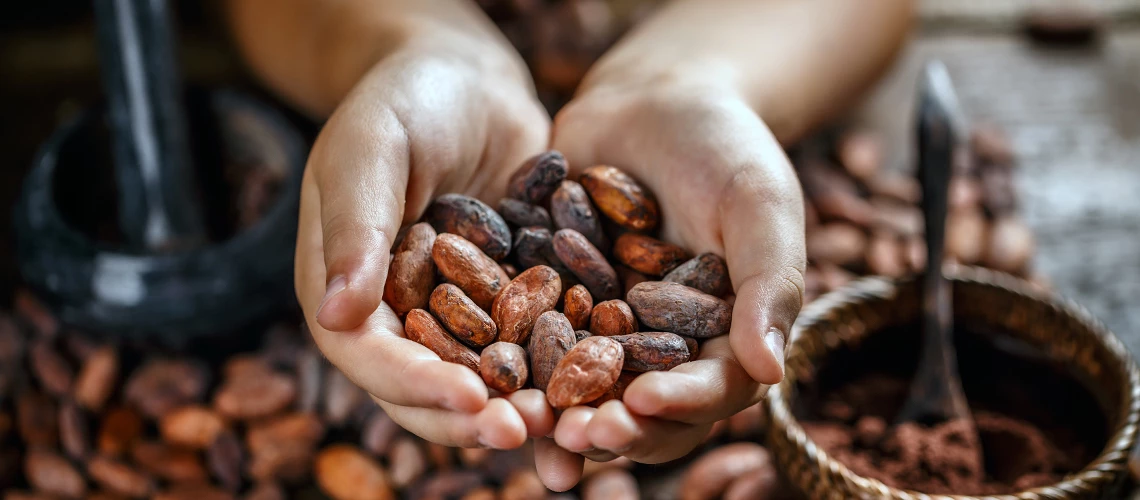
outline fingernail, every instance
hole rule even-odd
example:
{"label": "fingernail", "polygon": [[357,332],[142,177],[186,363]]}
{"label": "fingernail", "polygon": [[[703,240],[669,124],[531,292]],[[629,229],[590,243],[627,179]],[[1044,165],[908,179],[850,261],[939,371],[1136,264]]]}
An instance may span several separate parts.
{"label": "fingernail", "polygon": [[784,355],[785,336],[781,331],[775,328],[770,328],[763,338],[765,344],[773,356],[779,367],[781,379],[783,377],[785,360]]}
{"label": "fingernail", "polygon": [[346,278],[342,275],[338,275],[328,282],[326,288],[326,292],[317,310],[316,315],[319,316],[321,311],[327,302],[333,297],[345,289],[347,282]]}
{"label": "fingernail", "polygon": [[494,447],[487,443],[484,439],[482,435],[480,434],[481,435],[477,435],[477,443],[481,448],[488,449],[494,449]]}
{"label": "fingernail", "polygon": [[628,451],[632,448],[632,444],[629,444],[622,447],[613,449],[605,448],[603,450],[610,453],[621,455]]}

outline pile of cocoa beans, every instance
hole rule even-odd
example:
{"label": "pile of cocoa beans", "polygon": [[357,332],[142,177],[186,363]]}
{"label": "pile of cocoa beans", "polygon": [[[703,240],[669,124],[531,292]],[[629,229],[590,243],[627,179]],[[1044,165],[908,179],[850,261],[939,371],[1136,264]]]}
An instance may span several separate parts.
{"label": "pile of cocoa beans", "polygon": [[422,221],[406,230],[392,257],[383,298],[404,321],[406,337],[431,349],[443,360],[464,365],[481,375],[488,387],[501,394],[531,386],[544,391],[551,406],[558,409],[621,398],[625,387],[641,372],[670,369],[695,357],[702,339],[728,334],[732,307],[722,298],[731,292],[725,260],[711,253],[694,256],[684,249],[647,235],[659,226],[659,211],[655,198],[634,179],[615,167],[602,165],[585,168],[579,181],[567,180],[568,166],[560,152],[548,151],[529,159],[511,176],[507,197],[498,202],[498,211],[477,199],[457,194],[442,195],[430,204]]}

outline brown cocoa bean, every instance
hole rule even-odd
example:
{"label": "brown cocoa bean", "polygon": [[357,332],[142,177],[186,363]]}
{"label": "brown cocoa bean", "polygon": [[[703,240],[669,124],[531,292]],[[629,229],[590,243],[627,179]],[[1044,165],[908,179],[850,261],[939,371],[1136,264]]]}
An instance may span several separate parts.
{"label": "brown cocoa bean", "polygon": [[261,421],[251,425],[248,429],[245,438],[246,445],[250,452],[256,454],[284,442],[315,447],[325,434],[325,425],[315,414],[301,412],[283,415],[266,421]]}
{"label": "brown cocoa bean", "polygon": [[874,274],[895,278],[903,276],[907,271],[907,267],[903,252],[903,247],[897,237],[891,234],[877,233],[870,240],[867,249],[867,262],[868,270]]}
{"label": "brown cocoa bean", "polygon": [[620,293],[620,287],[616,272],[597,248],[580,233],[572,229],[561,229],[554,234],[552,241],[552,245],[557,256],[587,288],[595,300],[610,300],[618,298]]}
{"label": "brown cocoa bean", "polygon": [[543,484],[536,471],[523,469],[514,472],[508,477],[500,491],[500,500],[544,500],[549,492]]}
{"label": "brown cocoa bean", "polygon": [[646,236],[635,233],[625,233],[617,238],[614,245],[614,255],[620,262],[634,270],[650,276],[661,276],[672,270],[692,256],[681,247]]}
{"label": "brown cocoa bean", "polygon": [[200,402],[205,393],[208,380],[205,371],[198,365],[184,360],[152,359],[135,371],[128,380],[124,389],[125,398],[148,418],[159,419],[168,411],[184,405]]}
{"label": "brown cocoa bean", "polygon": [[724,500],[750,500],[764,498],[786,498],[790,495],[784,490],[777,471],[774,467],[763,467],[741,475],[733,481],[727,488],[723,497]]}
{"label": "brown cocoa bean", "polygon": [[754,443],[745,443],[741,442],[724,445],[713,449],[698,458],[691,464],[682,477],[677,496],[682,500],[708,500],[719,498],[734,480],[753,471],[772,466],[768,452],[762,447]]}
{"label": "brown cocoa bean", "polygon": [[598,473],[589,478],[584,484],[582,492],[582,500],[638,500],[640,496],[637,481],[629,472],[621,469],[609,469]]}
{"label": "brown cocoa bean", "polygon": [[267,417],[282,411],[295,401],[297,391],[294,379],[283,374],[268,371],[256,376],[245,376],[229,379],[215,392],[214,407],[223,417],[240,420],[247,420]]}
{"label": "brown cocoa bean", "polygon": [[888,232],[905,237],[920,237],[923,233],[923,223],[921,210],[912,205],[903,204],[893,199],[882,197],[871,198],[871,204],[875,211],[871,225],[871,229],[882,232]]}
{"label": "brown cocoa bean", "polygon": [[807,255],[809,259],[815,262],[829,262],[840,265],[851,265],[859,262],[864,258],[866,243],[866,237],[862,230],[852,225],[840,223],[829,223],[816,228],[814,232],[807,235],[806,241]]}
{"label": "brown cocoa bean", "polygon": [[400,317],[412,309],[426,307],[432,288],[435,272],[435,264],[432,257],[433,248],[437,233],[428,223],[417,223],[410,228],[391,258],[384,290],[383,299]]}
{"label": "brown cocoa bean", "polygon": [[405,333],[408,339],[421,344],[433,351],[444,361],[460,364],[478,372],[479,358],[477,354],[450,335],[427,311],[420,309],[414,309],[408,313],[405,323]]}
{"label": "brown cocoa bean", "polygon": [[528,367],[525,350],[517,344],[506,342],[496,342],[483,350],[480,359],[480,373],[484,381],[490,388],[505,394],[515,392],[524,386],[528,378]]}
{"label": "brown cocoa bean", "polygon": [[575,336],[575,343],[593,335],[589,331],[585,330],[577,330],[574,332]]}
{"label": "brown cocoa bean", "polygon": [[418,441],[412,437],[404,436],[396,440],[388,451],[389,477],[391,485],[398,489],[403,489],[419,479],[427,470],[428,466],[425,454]]}
{"label": "brown cocoa bean", "polygon": [[710,338],[728,333],[731,322],[732,309],[724,300],[680,284],[668,282],[644,282],[634,287],[627,296],[628,303],[642,324],[653,329],[698,338]]}
{"label": "brown cocoa bean", "polygon": [[995,217],[1000,217],[1009,215],[1016,211],[1018,203],[1018,198],[1012,174],[1008,168],[996,167],[991,166],[981,169],[981,178],[983,193],[983,202],[988,213]]}
{"label": "brown cocoa bean", "polygon": [[593,307],[593,300],[588,291],[583,285],[577,284],[570,288],[565,294],[563,310],[564,314],[570,322],[571,326],[576,330],[581,330],[588,327]]}
{"label": "brown cocoa bean", "polygon": [[459,236],[450,234],[440,234],[435,241],[432,252],[432,256],[437,268],[446,280],[456,285],[483,309],[489,309],[497,294],[509,281],[501,267],[472,243]]}
{"label": "brown cocoa bean", "polygon": [[613,267],[620,278],[619,279],[622,284],[622,296],[628,293],[628,291],[638,284],[649,280],[649,278],[644,275],[625,266],[619,265]]}
{"label": "brown cocoa bean", "polygon": [[1017,217],[1009,216],[995,220],[990,232],[989,243],[984,262],[988,266],[1001,271],[1018,274],[1024,273],[1034,252],[1035,246],[1034,236],[1030,228]]}
{"label": "brown cocoa bean", "polygon": [[699,358],[699,342],[695,338],[684,336],[682,337],[686,344],[689,353],[689,357],[688,361],[693,361]]}
{"label": "brown cocoa bean", "polygon": [[540,315],[555,308],[561,292],[561,279],[555,270],[547,266],[537,266],[526,270],[504,287],[496,298],[492,306],[491,317],[499,327],[499,340],[523,345],[527,341],[536,322]]}
{"label": "brown cocoa bean", "polygon": [[[431,295],[430,302],[431,311],[439,321],[455,338],[472,347],[482,347],[494,342],[498,335],[498,329],[489,315],[469,298],[455,285],[445,283],[439,285]],[[510,288],[509,284],[504,291]]]}
{"label": "brown cocoa bean", "polygon": [[290,444],[282,444],[250,457],[247,474],[255,480],[262,481],[280,480],[285,482],[294,483],[302,481],[309,476],[315,452],[314,448]]}
{"label": "brown cocoa bean", "polygon": [[580,181],[599,210],[609,218],[624,228],[634,231],[650,231],[657,227],[659,216],[659,210],[655,198],[629,175],[614,167],[602,165],[586,168],[582,174]]}
{"label": "brown cocoa bean", "polygon": [[427,453],[430,460],[436,469],[441,470],[451,470],[453,463],[452,448],[435,443],[428,442],[427,445]]}
{"label": "brown cocoa bean", "polygon": [[183,483],[172,485],[169,489],[155,493],[152,500],[234,500],[233,494],[207,484],[195,483]]}
{"label": "brown cocoa bean", "polygon": [[443,195],[435,199],[425,212],[424,218],[438,233],[451,233],[462,237],[472,243],[491,259],[500,260],[507,256],[511,248],[511,236],[509,228],[503,218],[488,205],[472,197],[453,193]]}
{"label": "brown cocoa bean", "polygon": [[627,388],[640,373],[629,371],[622,371],[614,385],[601,396],[588,403],[587,406],[598,407],[611,400],[621,401]]}
{"label": "brown cocoa bean", "polygon": [[512,198],[502,198],[498,204],[498,211],[506,222],[516,227],[542,227],[548,229],[553,229],[552,221],[548,211],[541,206],[528,203]]}
{"label": "brown cocoa bean", "polygon": [[159,422],[159,429],[164,439],[170,443],[194,449],[204,449],[210,446],[221,432],[225,429],[226,425],[221,416],[208,408],[199,406],[186,406],[167,413]]}
{"label": "brown cocoa bean", "polygon": [[491,455],[491,451],[486,448],[460,448],[458,451],[459,458],[461,463],[468,468],[474,468],[483,465]]}
{"label": "brown cocoa bean", "polygon": [[882,140],[876,134],[866,131],[856,131],[845,134],[839,141],[835,150],[839,161],[850,175],[858,179],[870,179],[878,173],[884,161],[884,156]]}
{"label": "brown cocoa bean", "polygon": [[624,357],[621,345],[610,338],[594,336],[584,339],[576,344],[559,362],[551,376],[546,392],[548,402],[556,409],[564,409],[596,399],[612,387],[619,377]]}
{"label": "brown cocoa bean", "polygon": [[82,498],[86,492],[86,483],[83,477],[66,459],[54,453],[38,447],[32,447],[25,456],[24,467],[25,477],[30,485],[37,490],[45,494],[66,498]]}
{"label": "brown cocoa bean", "polygon": [[[599,249],[609,248],[608,239],[605,234],[600,220],[584,188],[576,182],[564,180],[551,197],[551,215],[557,228],[574,230],[581,234],[595,247]],[[561,259],[565,263],[566,259]]]}
{"label": "brown cocoa bean", "polygon": [[283,488],[275,482],[271,481],[263,481],[256,484],[251,491],[244,496],[244,500],[285,500],[288,498]]}
{"label": "brown cocoa bean", "polygon": [[151,478],[129,466],[116,460],[100,456],[96,456],[87,463],[87,471],[95,483],[112,492],[131,498],[144,498],[149,496],[154,487]]}
{"label": "brown cocoa bean", "polygon": [[609,337],[622,345],[624,356],[623,370],[636,372],[657,371],[666,371],[688,361],[690,355],[685,339],[676,334],[664,332],[643,332]]}
{"label": "brown cocoa bean", "polygon": [[887,175],[881,175],[867,181],[868,189],[875,195],[891,198],[905,204],[912,205],[918,204],[921,200],[921,188],[916,180],[911,176],[900,174],[891,174]]}
{"label": "brown cocoa bean", "polygon": [[114,390],[119,368],[119,361],[117,351],[108,345],[94,350],[85,360],[74,385],[73,395],[76,402],[84,408],[93,411],[100,411]]}
{"label": "brown cocoa bean", "polygon": [[712,253],[703,253],[681,264],[665,275],[662,281],[676,282],[714,296],[721,297],[731,291],[731,286],[726,263],[722,257]]}
{"label": "brown cocoa bean", "polygon": [[383,468],[373,459],[351,445],[341,444],[333,444],[320,451],[315,460],[313,470],[316,481],[324,492],[335,500],[392,500],[396,497],[389,484]]}
{"label": "brown cocoa bean", "polygon": [[74,402],[65,400],[60,405],[58,421],[61,445],[66,454],[74,460],[84,460],[88,454],[90,447],[90,434],[85,415]]}
{"label": "brown cocoa bean", "polygon": [[533,386],[541,390],[546,390],[553,372],[558,364],[565,355],[575,344],[577,340],[568,320],[565,316],[554,311],[549,311],[540,316],[534,327],[528,346],[528,355],[530,363],[530,370]]}
{"label": "brown cocoa bean", "polygon": [[50,448],[56,446],[58,435],[58,411],[55,403],[49,396],[28,390],[21,393],[16,400],[16,423],[19,434],[23,442],[29,446]]}
{"label": "brown cocoa bean", "polygon": [[819,217],[824,220],[846,221],[859,226],[867,226],[873,215],[873,209],[860,195],[858,188],[852,178],[846,175],[834,166],[818,160],[812,160],[797,166],[798,173],[806,196],[811,199]]}
{"label": "brown cocoa bean", "polygon": [[345,423],[353,410],[367,400],[366,393],[345,376],[336,366],[328,366],[325,376],[324,399],[322,403],[323,413],[326,421],[331,425],[339,426]]}
{"label": "brown cocoa bean", "polygon": [[320,401],[322,386],[322,376],[325,368],[321,354],[314,348],[310,347],[304,350],[299,356],[297,363],[297,410],[304,412],[315,412]]}
{"label": "brown cocoa bean", "polygon": [[508,263],[504,264],[501,264],[501,267],[508,278],[509,279],[513,279],[517,276],[519,272],[517,268],[513,265]]}
{"label": "brown cocoa bean", "polygon": [[460,498],[460,500],[498,500],[498,496],[495,490],[490,487],[484,486],[483,487],[479,487],[469,491]]}
{"label": "brown cocoa bean", "polygon": [[117,407],[110,410],[104,415],[97,439],[97,447],[101,454],[112,457],[118,457],[130,450],[135,442],[143,435],[143,422],[139,414],[127,407]]}
{"label": "brown cocoa bean", "polygon": [[630,307],[626,302],[619,300],[610,300],[599,303],[593,308],[590,319],[590,332],[595,335],[608,336],[631,334],[637,330],[637,322]]}
{"label": "brown cocoa bean", "polygon": [[513,173],[508,182],[507,193],[509,197],[529,203],[537,205],[553,192],[566,177],[569,170],[566,160],[560,152],[551,150],[537,155],[528,159]]}
{"label": "brown cocoa bean", "polygon": [[961,264],[973,264],[981,260],[986,249],[988,226],[986,219],[980,210],[975,209],[950,212],[946,222],[945,249],[948,257],[954,259]]}
{"label": "brown cocoa bean", "polygon": [[458,497],[484,484],[484,478],[480,472],[468,470],[459,470],[432,474],[423,481],[406,490],[405,498],[428,499],[441,499]]}
{"label": "brown cocoa bean", "polygon": [[208,480],[208,474],[202,461],[197,454],[190,450],[172,447],[160,442],[140,442],[131,447],[131,456],[133,461],[147,472],[166,480],[173,482],[204,482]]}
{"label": "brown cocoa bean", "polygon": [[33,342],[29,350],[29,362],[32,372],[40,383],[41,387],[47,392],[57,397],[67,395],[71,390],[74,373],[70,365],[56,349],[52,343],[45,339],[41,339]]}
{"label": "brown cocoa bean", "polygon": [[393,421],[383,410],[374,412],[365,424],[361,433],[361,445],[364,450],[374,455],[382,455],[386,453],[389,446],[401,430],[400,426]]}

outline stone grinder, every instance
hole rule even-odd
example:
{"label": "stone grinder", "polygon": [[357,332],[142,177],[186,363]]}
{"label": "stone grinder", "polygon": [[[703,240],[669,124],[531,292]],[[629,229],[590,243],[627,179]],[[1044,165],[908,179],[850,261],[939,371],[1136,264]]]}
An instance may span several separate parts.
{"label": "stone grinder", "polygon": [[291,303],[293,254],[300,186],[306,150],[303,138],[284,117],[267,106],[235,92],[222,90],[182,90],[169,15],[165,0],[96,0],[94,4],[106,104],[89,108],[56,131],[40,149],[14,212],[18,266],[24,280],[65,324],[104,334],[154,340],[177,347],[208,334],[227,335],[270,317]]}

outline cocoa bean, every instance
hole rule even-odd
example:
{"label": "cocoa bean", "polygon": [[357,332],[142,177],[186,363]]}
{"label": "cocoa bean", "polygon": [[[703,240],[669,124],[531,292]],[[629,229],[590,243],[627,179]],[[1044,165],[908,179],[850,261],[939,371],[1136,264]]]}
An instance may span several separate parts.
{"label": "cocoa bean", "polygon": [[100,411],[114,390],[119,370],[119,361],[117,351],[108,345],[94,350],[85,360],[74,385],[73,395],[76,402],[84,408],[93,411]]}
{"label": "cocoa bean", "polygon": [[84,478],[66,459],[56,454],[41,448],[33,447],[25,454],[24,467],[25,477],[30,485],[37,490],[45,494],[66,498],[80,498],[84,496],[87,490]]}
{"label": "cocoa bean", "polygon": [[316,457],[313,468],[314,475],[323,492],[335,500],[391,500],[395,498],[383,468],[373,459],[351,445],[335,444],[322,449]]}
{"label": "cocoa bean", "polygon": [[423,450],[416,439],[405,436],[397,439],[388,451],[387,458],[390,465],[389,474],[390,484],[397,489],[403,489],[419,479],[427,470],[427,461]]}
{"label": "cocoa bean", "polygon": [[595,335],[609,336],[629,334],[637,331],[637,322],[630,307],[626,302],[619,300],[610,300],[599,303],[593,308],[590,319],[590,332]]}
{"label": "cocoa bean", "polygon": [[952,211],[947,218],[945,248],[947,256],[963,264],[972,264],[980,261],[986,248],[988,227],[984,216],[979,209]]}
{"label": "cocoa bean", "polygon": [[562,264],[554,254],[551,243],[552,235],[549,229],[538,227],[522,227],[515,234],[515,241],[514,253],[519,263],[524,269],[544,265],[555,268]]}
{"label": "cocoa bean", "polygon": [[297,362],[297,410],[304,412],[315,412],[320,401],[322,386],[322,377],[324,369],[323,358],[315,348],[310,347],[301,353]]}
{"label": "cocoa bean", "polygon": [[549,230],[553,228],[552,220],[548,211],[541,206],[528,203],[512,198],[502,198],[498,204],[498,211],[506,222],[516,227],[542,227]]}
{"label": "cocoa bean", "polygon": [[634,270],[650,276],[662,276],[692,257],[685,249],[653,238],[635,233],[626,233],[617,238],[614,247],[614,255],[620,262]]}
{"label": "cocoa bean", "polygon": [[384,290],[383,299],[400,317],[412,309],[426,307],[434,279],[435,269],[432,253],[437,233],[429,223],[417,223],[410,228],[391,258]]}
{"label": "cocoa bean", "polygon": [[421,344],[433,351],[444,361],[460,364],[478,372],[479,359],[478,355],[451,336],[428,312],[421,309],[414,309],[408,313],[405,324],[405,333],[408,339]]}
{"label": "cocoa bean", "polygon": [[400,426],[393,421],[384,411],[376,411],[368,420],[365,424],[361,433],[361,447],[366,451],[374,455],[384,455],[392,442],[401,430]]}
{"label": "cocoa bean", "polygon": [[286,500],[287,498],[285,491],[280,485],[272,481],[262,481],[255,485],[251,491],[245,495],[244,500]]}
{"label": "cocoa bean", "polygon": [[588,327],[593,307],[593,300],[588,291],[583,285],[577,284],[570,288],[565,294],[563,310],[572,327],[576,330],[584,329]]}
{"label": "cocoa bean", "polygon": [[495,490],[489,487],[483,486],[484,487],[479,487],[469,491],[460,498],[460,500],[498,500],[498,496]]}
{"label": "cocoa bean", "polygon": [[460,448],[458,451],[460,461],[465,467],[472,468],[478,467],[484,464],[490,456],[491,451],[486,448]]}
{"label": "cocoa bean", "polygon": [[309,413],[291,413],[274,418],[270,420],[258,422],[249,426],[245,438],[246,446],[254,455],[284,443],[288,443],[315,447],[325,434],[325,424],[316,415]]}
{"label": "cocoa bean", "polygon": [[644,275],[625,266],[617,265],[614,268],[622,285],[622,292],[621,296],[628,294],[629,290],[638,284],[649,280],[649,278]]}
{"label": "cocoa bean", "polygon": [[268,371],[256,376],[243,376],[229,379],[215,392],[214,407],[223,417],[240,420],[247,420],[267,417],[282,411],[295,401],[297,391],[294,379],[279,373]]}
{"label": "cocoa bean", "polygon": [[876,134],[866,131],[856,131],[845,134],[839,141],[836,152],[839,161],[850,175],[858,179],[870,179],[878,173],[884,161],[884,156],[882,140]]}
{"label": "cocoa bean", "polygon": [[850,265],[860,262],[864,256],[866,244],[866,237],[862,230],[852,225],[840,223],[831,223],[819,227],[806,238],[807,257],[814,262],[829,262],[840,265]]}
{"label": "cocoa bean", "polygon": [[443,195],[435,199],[425,212],[424,218],[438,233],[451,233],[462,237],[472,243],[491,259],[500,260],[507,256],[511,248],[511,236],[509,228],[503,218],[488,205],[472,197],[454,193]]}
{"label": "cocoa bean", "polygon": [[205,393],[208,381],[206,373],[199,365],[183,360],[153,359],[134,371],[128,380],[124,390],[125,398],[148,418],[159,419],[168,411],[184,405],[200,402]]}
{"label": "cocoa bean", "polygon": [[153,496],[153,500],[233,500],[234,496],[230,493],[207,484],[195,483],[175,484],[166,490],[158,492]]}
{"label": "cocoa bean", "polygon": [[561,292],[561,279],[552,268],[545,266],[537,266],[526,270],[504,287],[496,298],[492,306],[491,317],[499,327],[499,340],[519,344],[525,343],[529,337],[537,319],[542,314],[555,308]]}
{"label": "cocoa bean", "polygon": [[501,264],[501,267],[508,278],[509,279],[514,279],[519,273],[518,269],[515,266],[508,263],[504,263],[506,264]]}
{"label": "cocoa bean", "polygon": [[905,204],[912,205],[917,205],[921,200],[921,188],[916,180],[911,176],[899,174],[891,174],[887,175],[881,175],[867,181],[867,185],[872,194],[893,199]]}
{"label": "cocoa bean", "polygon": [[167,413],[159,422],[159,428],[163,437],[167,442],[193,449],[204,449],[210,446],[227,425],[219,415],[208,408],[199,406],[186,406]]}
{"label": "cocoa bean", "polygon": [[480,359],[480,373],[487,386],[501,393],[511,393],[520,389],[524,386],[528,378],[527,358],[525,350],[517,344],[506,342],[496,342],[483,350]]}
{"label": "cocoa bean", "polygon": [[18,289],[14,295],[13,306],[18,316],[32,326],[37,337],[44,339],[54,339],[59,332],[59,322],[43,303],[29,291],[25,289]]}
{"label": "cocoa bean", "polygon": [[500,491],[500,500],[538,500],[545,499],[549,492],[543,484],[538,476],[536,471],[532,470],[518,470],[509,476]]}
{"label": "cocoa bean", "polygon": [[533,386],[541,390],[546,390],[554,370],[565,355],[578,342],[566,316],[553,311],[542,314],[536,323],[528,345],[528,355],[530,363],[530,370]]}
{"label": "cocoa bean", "polygon": [[699,358],[699,342],[695,338],[684,336],[682,337],[686,344],[689,353],[689,357],[688,361],[693,361]]}
{"label": "cocoa bean", "polygon": [[58,421],[61,445],[66,454],[73,459],[79,461],[84,460],[88,454],[90,447],[90,434],[85,415],[74,402],[65,400],[60,405]]}
{"label": "cocoa bean", "polygon": [[564,409],[596,399],[612,387],[619,377],[624,357],[620,344],[607,337],[599,337],[595,336],[584,339],[576,344],[559,362],[551,376],[546,392],[548,402],[556,409]]}
{"label": "cocoa bean", "polygon": [[986,167],[981,170],[981,178],[983,193],[983,202],[988,213],[996,218],[1012,214],[1016,210],[1018,203],[1018,198],[1012,174],[1009,169],[998,167]]}
{"label": "cocoa bean", "polygon": [[265,375],[272,374],[273,369],[268,361],[263,356],[254,353],[237,355],[227,359],[222,369],[223,376],[227,381],[235,379],[260,377]]}
{"label": "cocoa bean", "polygon": [[451,469],[453,464],[452,448],[435,443],[428,442],[427,445],[427,453],[431,462],[437,470],[445,471]]}
{"label": "cocoa bean", "polygon": [[74,374],[72,368],[59,352],[55,348],[53,344],[44,338],[33,342],[29,350],[29,361],[32,372],[40,383],[41,387],[48,393],[58,397],[66,395],[70,393]]}
{"label": "cocoa bean", "polygon": [[709,500],[720,497],[734,480],[746,474],[760,469],[772,467],[770,456],[764,448],[754,443],[731,443],[713,449],[698,458],[691,464],[682,477],[677,496],[682,500]]}
{"label": "cocoa bean", "polygon": [[554,191],[566,177],[569,170],[566,160],[560,152],[551,150],[530,158],[513,173],[508,182],[507,193],[509,197],[528,203],[537,205]]}
{"label": "cocoa bean", "polygon": [[[498,334],[498,329],[490,316],[469,298],[455,285],[445,283],[438,286],[432,294],[430,300],[431,311],[443,326],[460,341],[472,347],[480,347],[488,345],[495,340]],[[509,284],[503,291],[510,289]]]}
{"label": "cocoa bean", "polygon": [[920,237],[923,233],[923,223],[921,211],[916,206],[904,204],[892,199],[883,197],[876,197],[871,199],[871,204],[875,211],[871,225],[872,229],[882,232],[888,232],[905,237]]}
{"label": "cocoa bean", "polygon": [[666,371],[688,361],[690,355],[685,339],[676,334],[664,332],[643,332],[609,337],[622,345],[624,356],[623,370],[636,372],[657,371]]}
{"label": "cocoa bean", "polygon": [[874,274],[895,278],[903,276],[907,271],[907,266],[903,253],[903,248],[898,238],[891,234],[877,233],[870,240],[867,249],[867,262],[868,270]]}
{"label": "cocoa bean", "polygon": [[662,281],[676,282],[714,296],[721,297],[731,291],[731,286],[726,263],[722,257],[712,253],[703,253],[683,263],[665,275]]}
{"label": "cocoa bean", "polygon": [[584,188],[578,183],[571,181],[563,181],[551,198],[551,215],[556,227],[560,229],[570,229],[582,234],[593,246],[599,249],[609,248],[608,239],[605,234],[597,214]]}
{"label": "cocoa bean", "polygon": [[616,273],[599,250],[579,232],[572,229],[562,229],[556,232],[552,240],[552,245],[557,256],[586,287],[596,300],[610,300],[618,298],[620,291],[620,287]]}
{"label": "cocoa bean", "polygon": [[833,220],[846,221],[859,226],[867,226],[873,215],[873,209],[860,195],[854,180],[833,166],[817,160],[813,160],[797,166],[798,173],[806,196],[811,199],[819,217],[824,220]]}
{"label": "cocoa bean", "polygon": [[644,282],[634,287],[627,296],[627,300],[634,313],[643,325],[653,329],[698,338],[710,338],[728,333],[731,322],[731,308],[723,300],[677,283],[663,282]]}
{"label": "cocoa bean", "polygon": [[633,178],[615,167],[600,165],[587,168],[583,171],[580,181],[594,203],[603,214],[624,228],[633,231],[651,231],[658,225],[659,211],[656,200]]}
{"label": "cocoa bean", "polygon": [[983,195],[983,188],[979,181],[973,178],[964,176],[956,176],[951,179],[948,190],[948,201],[950,210],[953,211],[975,209],[982,203]]}
{"label": "cocoa bean", "polygon": [[575,333],[575,343],[580,341],[593,335],[587,330],[577,330],[573,333]]}
{"label": "cocoa bean", "polygon": [[582,490],[582,500],[638,500],[640,496],[638,485],[634,477],[627,471],[620,469],[610,469],[598,473],[589,478],[585,483]]}
{"label": "cocoa bean", "polygon": [[467,470],[433,474],[421,482],[408,489],[405,498],[430,499],[455,498],[483,485],[484,479],[479,472]]}
{"label": "cocoa bean", "polygon": [[366,393],[345,376],[336,366],[329,366],[325,374],[324,400],[322,406],[325,419],[329,424],[336,426],[343,425],[349,417],[351,412],[368,399]]}
{"label": "cocoa bean", "polygon": [[144,498],[149,496],[155,486],[150,477],[125,464],[112,459],[100,456],[96,456],[87,463],[87,471],[93,480],[102,487],[117,494],[131,498]]}
{"label": "cocoa bean", "polygon": [[132,461],[149,473],[172,482],[204,482],[208,480],[208,474],[202,461],[197,454],[189,450],[169,446],[163,443],[151,441],[152,442],[138,442],[131,449]]}
{"label": "cocoa bean", "polygon": [[433,245],[432,256],[438,270],[448,281],[456,285],[483,309],[489,309],[499,290],[509,282],[504,271],[496,262],[482,252],[475,245],[459,236],[450,234],[440,234]]}
{"label": "cocoa bean", "polygon": [[32,447],[41,447],[50,448],[56,446],[58,435],[58,412],[55,402],[47,396],[27,389],[16,398],[16,423],[19,434],[23,442]]}
{"label": "cocoa bean", "polygon": [[988,266],[1001,271],[1018,274],[1024,273],[1034,252],[1035,245],[1033,233],[1025,223],[1016,217],[1010,216],[995,220],[990,233],[989,243],[984,262]]}
{"label": "cocoa bean", "polygon": [[139,414],[127,407],[117,407],[110,410],[104,415],[97,439],[97,447],[100,453],[106,456],[117,457],[127,452],[142,435],[143,431],[143,422]]}
{"label": "cocoa bean", "polygon": [[613,400],[621,401],[627,388],[640,373],[629,371],[622,371],[617,380],[611,388],[597,398],[587,403],[588,406],[599,407],[606,402]]}
{"label": "cocoa bean", "polygon": [[255,480],[262,481],[279,480],[292,483],[302,481],[309,476],[316,449],[310,446],[292,443],[280,443],[275,446],[269,447],[250,457],[247,474]]}

